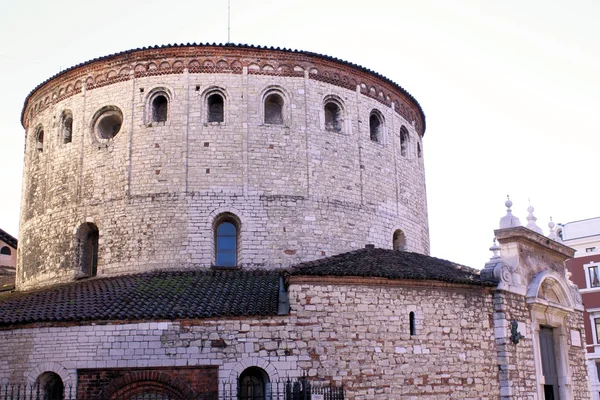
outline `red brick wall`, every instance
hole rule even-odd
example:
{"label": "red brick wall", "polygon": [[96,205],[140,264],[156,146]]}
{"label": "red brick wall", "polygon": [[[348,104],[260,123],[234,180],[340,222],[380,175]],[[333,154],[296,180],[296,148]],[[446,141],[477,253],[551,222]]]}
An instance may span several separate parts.
{"label": "red brick wall", "polygon": [[77,385],[78,399],[84,399],[101,398],[105,399],[116,398],[126,398],[140,393],[144,390],[153,389],[160,392],[187,398],[198,398],[203,395],[214,396],[218,395],[218,366],[201,366],[199,367],[171,367],[149,368],[120,368],[98,369],[81,369],[77,371],[78,379]]}

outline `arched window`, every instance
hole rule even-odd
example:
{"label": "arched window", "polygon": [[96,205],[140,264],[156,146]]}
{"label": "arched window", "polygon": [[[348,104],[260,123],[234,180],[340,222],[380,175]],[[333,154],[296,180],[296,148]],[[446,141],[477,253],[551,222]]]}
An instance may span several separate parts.
{"label": "arched window", "polygon": [[7,246],[3,246],[0,250],[0,254],[5,255],[11,255],[11,251],[9,247]]}
{"label": "arched window", "polygon": [[410,312],[409,315],[409,321],[410,335],[412,336],[416,335],[416,329],[415,314],[414,312]]}
{"label": "arched window", "polygon": [[78,272],[77,277],[81,278],[86,277],[92,277],[97,275],[98,257],[99,232],[97,226],[91,223],[85,223],[80,226],[77,235],[77,260]]}
{"label": "arched window", "polygon": [[62,115],[61,120],[62,133],[63,143],[71,143],[72,139],[73,117],[71,111],[65,110]]}
{"label": "arched window", "polygon": [[272,93],[267,95],[264,102],[264,124],[283,124],[283,110],[284,102],[283,98],[280,94],[276,93]]}
{"label": "arched window", "polygon": [[324,105],[325,126],[325,130],[333,132],[341,132],[343,120],[341,107],[337,103],[333,101],[329,101]]}
{"label": "arched window", "polygon": [[422,156],[421,146],[420,143],[417,143],[417,154],[418,158],[421,158]]}
{"label": "arched window", "polygon": [[406,239],[405,235],[402,230],[396,230],[393,235],[393,249],[396,250],[402,251],[406,249]]}
{"label": "arched window", "polygon": [[369,120],[370,138],[373,142],[383,143],[383,123],[382,118],[378,112],[373,111],[370,116]]}
{"label": "arched window", "polygon": [[402,126],[400,132],[400,138],[401,156],[407,156],[407,152],[409,136],[408,132],[405,126]]}
{"label": "arched window", "polygon": [[207,97],[208,122],[224,122],[224,99],[222,95],[218,93],[213,93]]}
{"label": "arched window", "polygon": [[267,399],[268,386],[270,381],[267,373],[263,369],[256,367],[249,367],[243,371],[238,380],[238,386],[239,400],[263,400]]}
{"label": "arched window", "polygon": [[167,121],[168,109],[168,101],[166,95],[160,94],[153,98],[152,103],[152,122],[163,122]]}
{"label": "arched window", "polygon": [[39,152],[43,152],[44,142],[44,131],[42,127],[39,127],[37,131],[35,136],[36,140],[36,148]]}
{"label": "arched window", "polygon": [[37,382],[39,393],[43,396],[39,396],[45,400],[64,400],[64,385],[62,380],[59,375],[53,372],[43,372],[38,378]]}
{"label": "arched window", "polygon": [[239,223],[235,217],[231,214],[226,214],[217,219],[215,226],[215,266],[222,267],[237,267],[239,234]]}

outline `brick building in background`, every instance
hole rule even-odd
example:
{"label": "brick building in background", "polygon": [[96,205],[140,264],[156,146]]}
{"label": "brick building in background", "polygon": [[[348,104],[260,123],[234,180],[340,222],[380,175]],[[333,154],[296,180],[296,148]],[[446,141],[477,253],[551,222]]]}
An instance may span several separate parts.
{"label": "brick building in background", "polygon": [[592,392],[592,400],[600,400],[600,263],[600,217],[589,219],[567,223],[559,227],[563,243],[576,250],[575,257],[567,261],[567,268],[572,275],[571,279],[579,287],[585,308],[584,319],[586,334],[587,361]]}
{"label": "brick building in background", "polygon": [[13,290],[15,286],[15,272],[17,253],[17,239],[0,228],[0,292],[4,291]]}
{"label": "brick building in background", "polygon": [[589,393],[583,342],[583,308],[578,290],[567,278],[564,263],[574,250],[541,234],[530,209],[527,227],[522,227],[509,208],[495,233],[494,255],[482,271],[430,256],[424,165],[425,116],[418,102],[401,86],[363,67],[314,53],[251,46],[190,44],[133,50],[100,58],[68,69],[38,86],[27,98],[22,115],[26,144],[16,292],[0,294],[0,384],[6,389],[25,382],[49,397],[132,399],[290,399],[334,395],[354,399],[459,398],[500,399],[588,399]]}

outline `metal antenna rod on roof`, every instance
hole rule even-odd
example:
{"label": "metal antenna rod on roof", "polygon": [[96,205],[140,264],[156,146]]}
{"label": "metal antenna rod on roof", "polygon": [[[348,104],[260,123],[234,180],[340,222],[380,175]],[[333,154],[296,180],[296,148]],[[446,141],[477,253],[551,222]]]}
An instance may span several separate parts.
{"label": "metal antenna rod on roof", "polygon": [[228,0],[228,34],[227,43],[231,43],[230,40],[230,0]]}

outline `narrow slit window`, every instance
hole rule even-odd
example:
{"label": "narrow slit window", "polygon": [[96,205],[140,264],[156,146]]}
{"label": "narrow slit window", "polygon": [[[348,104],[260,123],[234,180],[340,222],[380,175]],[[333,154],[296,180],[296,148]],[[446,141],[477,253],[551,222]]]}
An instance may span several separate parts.
{"label": "narrow slit window", "polygon": [[418,158],[421,158],[422,156],[422,152],[420,143],[417,143],[417,154]]}
{"label": "narrow slit window", "polygon": [[383,142],[382,141],[382,121],[379,115],[375,112],[371,114],[369,119],[370,137],[371,141],[379,143]]}
{"label": "narrow slit window", "polygon": [[79,228],[78,237],[78,262],[79,272],[78,277],[92,277],[97,275],[98,259],[99,233],[98,229],[93,223],[85,223]]}
{"label": "narrow slit window", "polygon": [[69,112],[65,112],[64,114],[63,112],[62,123],[62,132],[63,142],[64,144],[71,143],[72,139],[73,122],[73,118],[71,113]]}
{"label": "narrow slit window", "polygon": [[341,108],[334,102],[331,101],[326,104],[324,108],[325,120],[325,130],[333,132],[341,132],[342,128]]}
{"label": "narrow slit window", "polygon": [[414,312],[410,312],[409,315],[409,321],[410,335],[412,336],[416,335],[416,329],[415,314]]}
{"label": "narrow slit window", "polygon": [[283,124],[283,104],[284,106],[283,98],[279,94],[273,93],[268,95],[265,99],[264,106],[264,120],[265,124]]}
{"label": "narrow slit window", "polygon": [[167,98],[163,95],[158,95],[153,99],[152,104],[152,122],[163,122],[167,121],[168,107],[168,102]]}
{"label": "narrow slit window", "polygon": [[404,126],[403,125],[400,131],[400,138],[401,156],[407,157],[408,137],[408,132]]}
{"label": "narrow slit window", "polygon": [[224,99],[220,94],[214,93],[209,96],[207,100],[208,116],[208,122],[224,122]]}
{"label": "narrow slit window", "polygon": [[40,153],[43,152],[44,144],[44,130],[40,128],[37,133],[36,136],[36,148]]}

